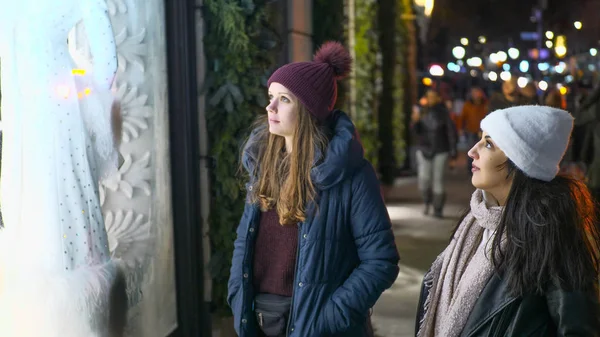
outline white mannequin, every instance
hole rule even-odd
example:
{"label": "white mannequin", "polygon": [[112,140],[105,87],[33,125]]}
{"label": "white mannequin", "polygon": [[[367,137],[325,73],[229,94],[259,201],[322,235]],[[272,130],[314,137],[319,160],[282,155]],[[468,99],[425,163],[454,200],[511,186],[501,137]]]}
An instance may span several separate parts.
{"label": "white mannequin", "polygon": [[[0,16],[0,43],[3,131],[0,197],[5,228],[0,231],[0,336],[30,337],[71,337],[116,336],[121,334],[113,328],[115,300],[126,300],[123,289],[116,289],[114,285],[123,286],[122,273],[117,262],[111,261],[98,194],[98,180],[116,167],[117,153],[113,129],[118,130],[120,125],[111,124],[111,87],[117,67],[116,47],[105,0],[25,0],[18,2],[2,1]],[[75,76],[72,71],[76,67],[68,52],[67,39],[69,30],[82,19],[85,26],[93,59],[93,69],[86,69],[86,77]],[[114,108],[112,120],[119,120],[118,106]],[[117,290],[124,293],[115,295]]]}

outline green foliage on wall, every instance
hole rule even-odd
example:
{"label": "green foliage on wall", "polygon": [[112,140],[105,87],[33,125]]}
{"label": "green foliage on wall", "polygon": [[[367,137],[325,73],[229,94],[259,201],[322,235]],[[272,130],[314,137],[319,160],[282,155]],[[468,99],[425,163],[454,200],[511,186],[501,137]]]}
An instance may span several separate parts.
{"label": "green foliage on wall", "polygon": [[394,109],[393,113],[394,135],[393,142],[394,140],[395,162],[398,166],[402,166],[406,158],[406,150],[405,133],[407,132],[405,122],[405,115],[411,112],[406,112],[404,101],[409,93],[405,91],[405,81],[408,74],[408,64],[407,60],[408,50],[408,37],[407,21],[400,19],[400,13],[404,12],[405,1],[397,0],[396,4],[397,8],[398,17],[396,21],[396,30],[395,41],[397,50],[396,55],[396,66],[394,70],[395,74],[394,91]]}
{"label": "green foliage on wall", "polygon": [[[407,31],[403,20],[397,19],[395,27],[383,27],[377,19],[377,10],[381,2],[374,0],[355,0],[355,47],[356,89],[355,115],[353,116],[355,123],[358,127],[367,158],[372,162],[375,167],[379,167],[380,159],[379,149],[382,145],[382,141],[389,141],[393,143],[394,153],[387,154],[395,157],[393,161],[398,166],[404,162],[406,151],[404,137],[406,131],[404,123],[404,80],[407,75],[406,52],[406,37]],[[381,49],[378,43],[378,35],[382,29],[393,29],[396,43],[396,66],[392,70],[394,74],[393,92],[394,102],[389,108],[393,110],[392,122],[393,126],[393,135],[392,139],[381,140],[379,136],[379,123],[378,112],[382,91],[382,71],[381,56]],[[397,0],[397,13],[402,13],[402,0]],[[352,32],[346,31],[346,35]],[[351,104],[350,100],[346,101]]]}
{"label": "green foliage on wall", "polygon": [[269,30],[265,10],[266,1],[248,0],[204,0],[205,29],[204,44],[207,63],[207,76],[204,89],[207,97],[207,120],[211,153],[216,165],[211,171],[212,191],[210,225],[211,255],[211,272],[213,279],[213,310],[220,315],[230,315],[230,311],[226,303],[227,285],[236,229],[242,214],[244,201],[244,194],[239,173],[239,161],[240,147],[249,133],[249,127],[259,113],[263,112],[267,102],[266,95],[266,84],[268,71],[273,65],[271,49],[277,45],[278,37]]}
{"label": "green foliage on wall", "polygon": [[355,0],[355,56],[354,64],[356,71],[356,101],[348,104],[354,104],[355,112],[353,118],[358,129],[367,159],[372,163],[374,167],[378,167],[378,155],[380,144],[378,137],[378,126],[377,113],[379,97],[381,89],[380,53],[377,38],[377,28],[376,24],[377,0]]}

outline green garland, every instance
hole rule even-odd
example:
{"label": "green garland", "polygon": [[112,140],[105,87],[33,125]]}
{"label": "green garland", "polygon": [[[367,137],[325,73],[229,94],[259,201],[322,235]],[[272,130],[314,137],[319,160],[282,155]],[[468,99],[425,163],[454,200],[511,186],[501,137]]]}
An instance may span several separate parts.
{"label": "green garland", "polygon": [[271,49],[278,44],[278,37],[269,30],[265,10],[265,1],[241,0],[205,0],[205,18],[206,32],[204,39],[207,63],[207,76],[204,90],[207,96],[207,122],[211,152],[216,164],[211,173],[212,184],[210,227],[211,253],[211,273],[213,280],[213,309],[216,314],[226,316],[231,314],[226,302],[227,286],[235,236],[235,230],[241,217],[244,206],[244,198],[239,172],[239,156],[242,143],[249,133],[249,127],[259,113],[263,112],[267,103],[266,94],[266,83],[268,72],[274,64]]}

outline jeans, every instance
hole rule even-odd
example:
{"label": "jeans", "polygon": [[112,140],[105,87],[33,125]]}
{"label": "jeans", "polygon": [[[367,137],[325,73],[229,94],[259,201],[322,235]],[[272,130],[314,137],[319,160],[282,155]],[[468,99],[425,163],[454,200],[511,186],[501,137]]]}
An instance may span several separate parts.
{"label": "jeans", "polygon": [[418,168],[418,183],[420,191],[432,191],[434,195],[441,195],[445,193],[444,182],[444,178],[449,155],[447,152],[435,154],[431,159],[426,158],[420,150],[416,152]]}

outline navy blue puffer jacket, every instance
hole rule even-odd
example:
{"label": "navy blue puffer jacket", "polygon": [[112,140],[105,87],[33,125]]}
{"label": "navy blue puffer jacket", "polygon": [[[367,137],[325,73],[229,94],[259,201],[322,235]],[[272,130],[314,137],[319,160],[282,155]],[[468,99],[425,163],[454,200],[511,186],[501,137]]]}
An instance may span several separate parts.
{"label": "navy blue puffer jacket", "polygon": [[[374,170],[364,157],[362,147],[356,136],[354,125],[346,114],[336,110],[333,120],[333,134],[324,158],[312,170],[311,176],[318,189],[319,199],[318,212],[299,225],[298,253],[290,321],[287,334],[291,337],[326,337],[331,336],[366,337],[369,311],[383,292],[393,284],[399,271],[398,264],[399,258],[389,217],[380,192],[380,186]],[[235,328],[240,337],[254,337],[258,333],[253,311],[252,263],[255,239],[261,212],[257,205],[247,203],[237,231],[228,290],[228,302],[234,314]],[[256,171],[256,154],[251,146],[245,149],[243,164],[250,174]]]}

